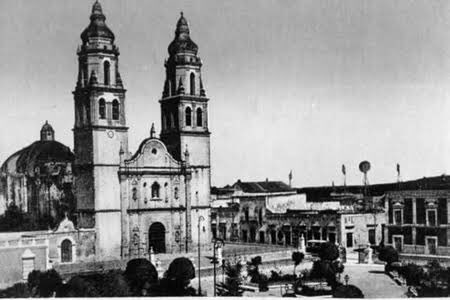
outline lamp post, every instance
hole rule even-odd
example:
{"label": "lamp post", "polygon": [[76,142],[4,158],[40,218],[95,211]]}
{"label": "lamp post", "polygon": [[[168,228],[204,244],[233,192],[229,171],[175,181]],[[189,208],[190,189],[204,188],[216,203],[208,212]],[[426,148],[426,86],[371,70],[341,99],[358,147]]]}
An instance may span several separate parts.
{"label": "lamp post", "polygon": [[198,219],[198,291],[199,297],[201,294],[201,270],[200,272],[201,261],[200,236],[200,230],[201,228],[200,223],[206,219],[201,215],[200,215]]}
{"label": "lamp post", "polygon": [[213,268],[214,274],[213,272],[214,282],[214,298],[216,295],[216,252],[217,244],[221,244],[222,246],[225,244],[223,240],[221,239],[214,239],[213,242],[214,243],[213,250]]}

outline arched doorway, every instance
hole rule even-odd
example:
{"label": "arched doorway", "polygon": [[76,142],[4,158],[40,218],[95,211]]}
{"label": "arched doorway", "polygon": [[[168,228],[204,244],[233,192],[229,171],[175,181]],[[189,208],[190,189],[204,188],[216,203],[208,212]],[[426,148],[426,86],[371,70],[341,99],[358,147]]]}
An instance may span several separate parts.
{"label": "arched doorway", "polygon": [[152,246],[154,253],[165,253],[166,251],[165,238],[165,228],[163,224],[159,222],[156,222],[151,225],[149,229],[149,252]]}

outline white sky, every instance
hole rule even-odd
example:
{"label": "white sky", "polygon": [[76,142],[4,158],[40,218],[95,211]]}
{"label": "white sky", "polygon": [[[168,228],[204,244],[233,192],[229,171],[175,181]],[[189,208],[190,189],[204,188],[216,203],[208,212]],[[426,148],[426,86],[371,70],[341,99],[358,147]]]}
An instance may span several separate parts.
{"label": "white sky", "polygon": [[[221,186],[238,180],[286,180],[292,168],[295,186],[342,184],[341,165],[347,164],[347,184],[359,184],[363,180],[357,165],[362,160],[368,160],[373,164],[368,179],[373,183],[396,180],[395,164],[401,163],[403,180],[439,175],[450,170],[449,143],[450,113],[450,1],[363,1],[231,0],[185,1],[101,0],[107,23],[116,35],[116,42],[121,51],[120,70],[127,92],[127,119],[129,127],[130,151],[136,151],[138,144],[148,135],[152,121],[160,128],[159,99],[163,88],[164,72],[163,62],[167,55],[167,47],[174,35],[175,25],[182,9],[190,25],[192,39],[200,46],[199,54],[204,63],[202,77],[207,94],[211,99],[209,106],[212,147],[212,184]],[[0,110],[0,160],[4,161],[11,153],[39,138],[39,129],[47,119],[54,126],[57,139],[72,148],[74,115],[72,94],[77,76],[76,48],[80,41],[79,35],[88,24],[92,1],[26,0],[1,0],[0,5]]]}

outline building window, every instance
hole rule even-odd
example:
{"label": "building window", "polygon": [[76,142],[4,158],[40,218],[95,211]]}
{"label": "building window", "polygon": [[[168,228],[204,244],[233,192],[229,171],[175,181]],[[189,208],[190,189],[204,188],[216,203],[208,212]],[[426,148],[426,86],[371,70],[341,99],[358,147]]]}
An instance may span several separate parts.
{"label": "building window", "polygon": [[371,245],[375,245],[376,243],[376,233],[375,229],[369,229],[368,232],[368,238],[369,242]]}
{"label": "building window", "polygon": [[177,199],[179,198],[179,194],[178,187],[175,187],[174,190],[174,198]]}
{"label": "building window", "polygon": [[132,190],[132,198],[135,202],[138,198],[137,193],[137,188],[134,187]]}
{"label": "building window", "polygon": [[192,73],[190,75],[190,93],[191,95],[195,95],[195,75],[196,74]]}
{"label": "building window", "polygon": [[189,107],[188,106],[185,110],[185,122],[186,126],[192,126],[192,109]]}
{"label": "building window", "polygon": [[72,262],[72,243],[69,239],[65,239],[61,244],[61,262]]}
{"label": "building window", "polygon": [[202,114],[202,110],[201,108],[197,108],[196,113],[196,126],[201,127],[203,126]]}
{"label": "building window", "polygon": [[394,224],[397,225],[401,225],[403,222],[402,209],[395,209],[393,210],[394,218]]}
{"label": "building window", "polygon": [[99,101],[99,118],[101,119],[105,119],[106,117],[106,104],[104,99],[102,97]]}
{"label": "building window", "polygon": [[393,246],[398,252],[402,252],[403,246],[403,236],[399,235],[394,235],[392,236],[393,242]]}
{"label": "building window", "polygon": [[427,209],[426,212],[426,220],[427,226],[437,226],[436,209]]}
{"label": "building window", "polygon": [[152,198],[160,198],[160,185],[156,182],[154,182],[151,187],[151,192]]}
{"label": "building window", "polygon": [[109,85],[110,83],[110,65],[109,61],[105,61],[104,64],[104,83],[105,85]]}
{"label": "building window", "polygon": [[425,254],[436,255],[437,253],[437,237],[433,237],[427,236],[426,239],[426,245]]}
{"label": "building window", "polygon": [[112,119],[115,120],[119,120],[120,111],[119,104],[118,100],[114,100],[112,103]]}

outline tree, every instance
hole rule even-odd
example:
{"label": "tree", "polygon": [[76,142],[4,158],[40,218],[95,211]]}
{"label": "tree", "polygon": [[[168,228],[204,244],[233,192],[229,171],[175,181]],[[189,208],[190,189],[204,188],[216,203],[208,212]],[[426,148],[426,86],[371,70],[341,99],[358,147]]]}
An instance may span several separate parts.
{"label": "tree", "polygon": [[319,250],[319,252],[318,254],[320,259],[323,260],[333,261],[339,258],[339,251],[338,246],[330,242],[329,242],[322,244]]}
{"label": "tree", "polygon": [[217,284],[217,290],[219,296],[242,296],[244,291],[242,287],[242,276],[241,278],[242,265],[239,263],[233,264],[233,265],[227,262],[225,267],[225,271],[226,277],[225,282]]}
{"label": "tree", "polygon": [[53,269],[44,272],[33,270],[28,276],[28,287],[31,293],[31,296],[36,297],[50,297],[54,295],[62,286],[62,279],[58,273]]}
{"label": "tree", "polygon": [[129,288],[131,295],[136,296],[143,296],[149,293],[149,292],[156,284],[158,280],[158,274],[155,268],[149,260],[141,258],[133,259],[128,262],[124,275],[128,283]]}
{"label": "tree", "polygon": [[333,294],[333,298],[364,298],[364,295],[361,290],[357,287],[353,285],[340,285],[334,290]]}
{"label": "tree", "polygon": [[195,278],[195,270],[192,261],[185,257],[181,257],[175,259],[171,262],[162,282],[162,285],[165,285],[169,296],[191,296],[195,295],[195,290],[189,286],[191,279]]}
{"label": "tree", "polygon": [[399,256],[397,250],[391,246],[384,246],[386,247],[381,247],[379,250],[379,257],[378,255],[379,260],[387,262],[386,271],[389,271],[390,267],[393,264],[391,263],[398,262],[399,260]]}
{"label": "tree", "polygon": [[295,276],[296,272],[296,267],[301,263],[304,258],[304,253],[296,251],[292,253],[292,259],[294,262],[294,269],[293,273]]}

